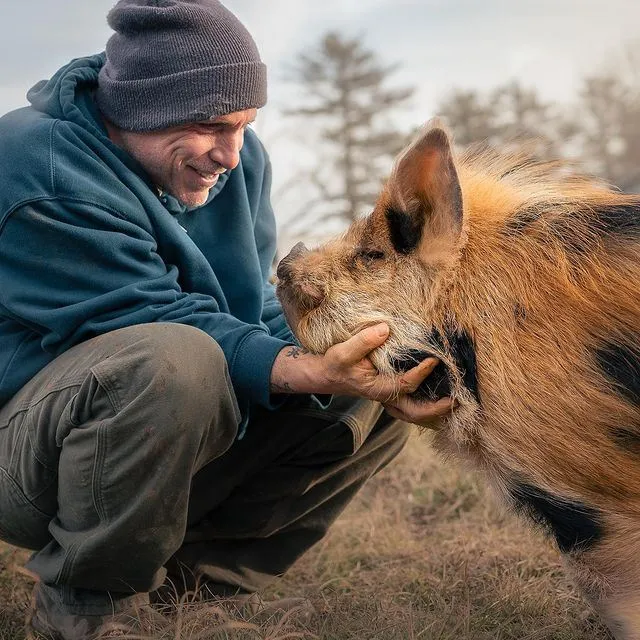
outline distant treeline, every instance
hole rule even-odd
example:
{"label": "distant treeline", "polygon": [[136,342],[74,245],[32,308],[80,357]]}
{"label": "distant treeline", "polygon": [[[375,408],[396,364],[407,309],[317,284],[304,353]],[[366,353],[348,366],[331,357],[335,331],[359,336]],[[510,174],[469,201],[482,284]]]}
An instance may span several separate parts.
{"label": "distant treeline", "polygon": [[[348,223],[370,209],[388,170],[390,159],[407,143],[407,134],[393,127],[399,109],[405,108],[415,87],[398,87],[389,83],[399,66],[385,64],[358,39],[332,32],[324,35],[315,47],[300,53],[286,72],[288,81],[297,84],[301,103],[286,110],[283,115],[304,121],[306,130],[315,132],[314,142],[306,147],[317,157],[315,166],[297,172],[282,189],[281,194],[291,187],[306,194],[290,224],[289,234],[308,235],[330,220]],[[626,191],[640,191],[640,45],[640,41],[627,45],[615,60],[603,61],[602,70],[584,78],[573,104],[561,105],[545,102],[534,88],[526,87],[517,80],[484,92],[473,89],[455,89],[439,102],[435,113],[445,119],[459,146],[483,140],[496,145],[504,145],[516,140],[534,140],[537,152],[544,156],[565,156],[578,159],[586,169]]]}

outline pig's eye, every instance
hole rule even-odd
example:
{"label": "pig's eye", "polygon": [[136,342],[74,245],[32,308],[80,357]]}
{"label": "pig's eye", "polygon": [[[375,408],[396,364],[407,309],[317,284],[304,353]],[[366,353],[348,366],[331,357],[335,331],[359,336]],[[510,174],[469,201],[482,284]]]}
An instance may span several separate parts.
{"label": "pig's eye", "polygon": [[369,264],[375,261],[383,259],[385,256],[383,252],[378,250],[359,250],[356,256],[359,260]]}

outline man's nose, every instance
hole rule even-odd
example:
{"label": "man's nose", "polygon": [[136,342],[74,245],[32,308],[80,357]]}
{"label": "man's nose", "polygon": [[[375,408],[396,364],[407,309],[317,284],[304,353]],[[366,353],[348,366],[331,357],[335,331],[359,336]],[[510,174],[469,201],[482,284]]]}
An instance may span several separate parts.
{"label": "man's nose", "polygon": [[209,155],[212,160],[221,165],[227,170],[232,170],[239,164],[240,156],[240,152],[242,148],[244,140],[244,131],[238,131],[225,136],[222,140],[218,140],[216,145],[212,148]]}

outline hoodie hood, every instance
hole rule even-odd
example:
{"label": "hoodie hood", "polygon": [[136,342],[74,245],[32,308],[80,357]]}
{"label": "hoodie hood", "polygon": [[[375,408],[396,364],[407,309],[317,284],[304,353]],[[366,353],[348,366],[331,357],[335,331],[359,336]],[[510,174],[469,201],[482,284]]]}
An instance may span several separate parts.
{"label": "hoodie hood", "polygon": [[[106,60],[104,52],[92,56],[75,59],[60,69],[48,80],[41,80],[28,91],[27,98],[33,108],[54,118],[72,122],[87,130],[107,144],[121,157],[130,168],[150,182],[145,170],[135,159],[111,142],[101,116],[94,100],[94,93],[98,86],[98,75]],[[164,205],[174,216],[192,210],[181,203],[174,197],[167,193],[160,198]],[[220,176],[217,183],[210,191],[207,200],[202,206],[208,204],[220,191],[228,178],[228,171]]]}
{"label": "hoodie hood", "polygon": [[101,137],[106,136],[106,131],[99,116],[93,100],[93,93],[98,85],[98,74],[105,61],[105,55],[102,53],[87,57],[75,59],[60,69],[48,80],[41,80],[28,91],[27,98],[33,108],[54,118],[72,122],[90,130]]}

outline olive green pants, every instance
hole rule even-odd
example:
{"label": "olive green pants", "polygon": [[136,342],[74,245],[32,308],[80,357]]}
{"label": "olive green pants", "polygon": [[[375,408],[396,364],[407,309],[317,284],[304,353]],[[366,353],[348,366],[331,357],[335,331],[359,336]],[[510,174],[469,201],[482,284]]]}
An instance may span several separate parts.
{"label": "olive green pants", "polygon": [[105,614],[125,608],[136,594],[152,591],[164,582],[167,567],[184,570],[232,590],[256,591],[287,570],[301,554],[320,539],[363,483],[399,453],[407,438],[407,426],[388,417],[377,403],[351,398],[335,398],[326,410],[308,396],[292,396],[276,411],[253,408],[246,435],[238,441],[239,412],[222,351],[214,340],[199,330],[179,324],[157,323],[124,328],[77,345],[53,361],[0,409],[0,539],[35,551],[27,566],[40,577],[49,598],[75,614]]}

